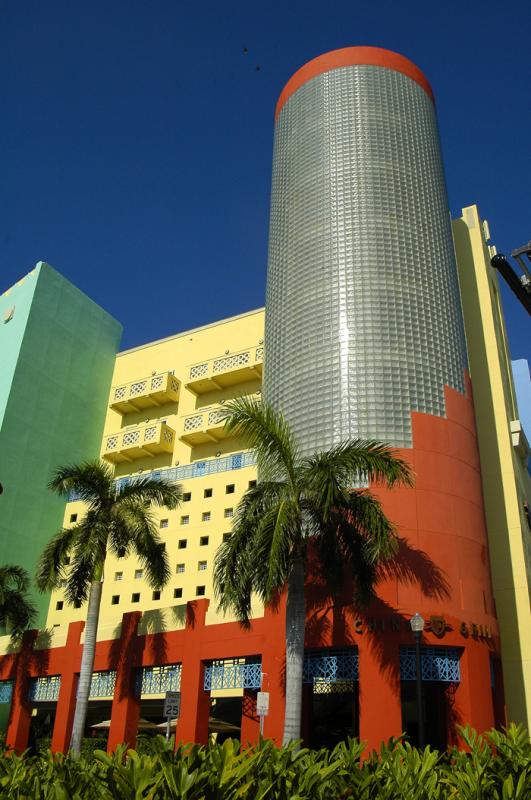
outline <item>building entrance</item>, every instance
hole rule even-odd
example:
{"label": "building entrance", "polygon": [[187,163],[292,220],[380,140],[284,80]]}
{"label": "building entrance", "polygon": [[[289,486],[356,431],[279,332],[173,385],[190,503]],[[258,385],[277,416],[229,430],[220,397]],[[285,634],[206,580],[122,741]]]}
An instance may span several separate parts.
{"label": "building entrance", "polygon": [[316,687],[308,686],[304,687],[305,700],[303,718],[303,727],[305,744],[313,749],[318,749],[325,747],[331,749],[339,742],[345,740],[349,737],[359,737],[359,729],[358,682],[347,682],[343,684],[332,684]]}

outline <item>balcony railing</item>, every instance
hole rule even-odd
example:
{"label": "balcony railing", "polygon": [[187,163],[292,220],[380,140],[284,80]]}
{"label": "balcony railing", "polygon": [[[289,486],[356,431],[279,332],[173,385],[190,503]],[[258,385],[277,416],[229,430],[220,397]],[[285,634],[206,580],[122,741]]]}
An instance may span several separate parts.
{"label": "balcony railing", "polygon": [[225,388],[252,380],[261,379],[262,374],[264,346],[260,345],[234,353],[227,353],[218,357],[193,365],[189,369],[186,387],[197,395]]}
{"label": "balcony railing", "polygon": [[111,391],[110,407],[122,414],[128,413],[155,406],[160,406],[172,402],[177,402],[179,398],[180,382],[170,371],[153,375],[149,377],[113,387]]}
{"label": "balcony railing", "polygon": [[188,444],[195,445],[211,442],[218,442],[229,435],[225,429],[225,421],[221,407],[213,407],[186,417],[184,418],[180,432],[180,439]]}
{"label": "balcony railing", "polygon": [[175,438],[175,431],[164,422],[156,422],[149,424],[127,428],[117,433],[104,437],[104,448],[102,457],[111,462],[131,461],[148,456],[152,456],[162,453],[173,453]]}

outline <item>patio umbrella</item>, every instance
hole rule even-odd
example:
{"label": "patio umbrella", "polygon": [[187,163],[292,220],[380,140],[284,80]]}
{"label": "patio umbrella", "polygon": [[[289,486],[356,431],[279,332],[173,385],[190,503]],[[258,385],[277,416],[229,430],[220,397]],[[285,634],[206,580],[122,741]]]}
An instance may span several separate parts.
{"label": "patio umbrella", "polygon": [[[241,728],[228,722],[210,717],[209,720],[209,732],[226,733],[239,733]],[[171,731],[175,731],[177,720],[172,718],[170,725]],[[166,721],[157,725],[157,728],[166,730]]]}
{"label": "patio umbrella", "polygon": [[[157,730],[157,726],[156,724],[142,718],[138,722],[138,730]],[[110,729],[111,720],[106,720],[90,726],[93,729],[97,729],[106,730]]]}

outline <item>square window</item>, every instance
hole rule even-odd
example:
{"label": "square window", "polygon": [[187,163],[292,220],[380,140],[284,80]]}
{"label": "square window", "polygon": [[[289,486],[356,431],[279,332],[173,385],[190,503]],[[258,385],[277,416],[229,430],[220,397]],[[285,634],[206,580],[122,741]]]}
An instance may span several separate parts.
{"label": "square window", "polygon": [[154,590],[152,594],[152,600],[160,600],[161,595],[161,591],[159,590]]}
{"label": "square window", "polygon": [[187,515],[183,515],[185,516],[181,516],[180,520],[180,524],[182,525],[186,525],[189,524],[189,516]]}
{"label": "square window", "polygon": [[182,539],[178,541],[178,549],[185,549],[187,546],[187,539]]}
{"label": "square window", "polygon": [[184,492],[182,498],[183,502],[190,502],[191,500],[191,492]]}
{"label": "square window", "polygon": [[208,521],[210,521],[211,517],[211,512],[203,512],[202,515],[202,520],[203,522]]}
{"label": "square window", "polygon": [[205,594],[205,587],[204,585],[202,586],[197,586],[196,589],[196,596],[204,596]]}
{"label": "square window", "polygon": [[69,556],[67,556],[64,561],[65,566],[66,565],[70,565],[71,563],[71,557]]}
{"label": "square window", "polygon": [[173,597],[176,599],[182,598],[183,591],[182,588],[175,588],[174,590]]}
{"label": "square window", "polygon": [[250,489],[255,488],[257,484],[257,481],[255,480],[251,480],[250,482],[249,480],[248,487]]}
{"label": "square window", "polygon": [[231,535],[231,533],[230,532],[227,532],[223,534],[223,542],[227,542]]}
{"label": "square window", "polygon": [[116,605],[119,604],[120,596],[118,595],[113,595],[111,598],[111,603],[112,605]]}
{"label": "square window", "polygon": [[230,485],[226,485],[226,494],[231,494],[235,492],[235,484],[228,484]]}
{"label": "square window", "polygon": [[160,528],[167,528],[168,526],[168,519],[161,519],[159,525]]}
{"label": "square window", "polygon": [[134,574],[134,578],[137,579],[142,579],[143,575],[143,569],[136,569]]}
{"label": "square window", "polygon": [[114,580],[117,581],[121,581],[123,578],[123,572],[121,571],[116,571],[114,575]]}
{"label": "square window", "polygon": [[233,517],[234,513],[233,508],[226,508],[224,511],[224,516],[225,518],[229,518]]}
{"label": "square window", "polygon": [[133,593],[131,597],[131,602],[134,603],[138,603],[140,600],[140,593]]}
{"label": "square window", "polygon": [[70,515],[70,521],[71,523],[76,522],[78,517],[77,513],[74,513]]}
{"label": "square window", "polygon": [[125,552],[126,554],[125,548],[119,548],[117,552],[117,557],[120,559],[125,557]]}
{"label": "square window", "polygon": [[185,565],[184,563],[180,563],[176,565],[176,572],[177,574],[181,574],[185,572]]}
{"label": "square window", "polygon": [[210,498],[213,496],[213,492],[212,488],[206,488],[204,491],[204,498]]}
{"label": "square window", "polygon": [[198,564],[198,571],[203,571],[207,569],[207,561],[199,561]]}
{"label": "square window", "polygon": [[82,606],[81,601],[78,600],[74,602],[74,608],[78,609]]}
{"label": "square window", "polygon": [[205,546],[209,544],[209,537],[207,536],[201,536],[200,539],[200,546]]}
{"label": "square window", "polygon": [[57,601],[56,606],[56,610],[58,611],[62,610],[64,605],[64,601]]}

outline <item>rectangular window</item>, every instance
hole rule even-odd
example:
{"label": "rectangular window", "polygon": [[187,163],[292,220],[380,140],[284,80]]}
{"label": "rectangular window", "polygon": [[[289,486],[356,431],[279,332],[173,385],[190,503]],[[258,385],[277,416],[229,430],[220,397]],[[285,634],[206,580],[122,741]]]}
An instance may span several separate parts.
{"label": "rectangular window", "polygon": [[168,519],[161,519],[159,524],[160,528],[167,528],[169,523]]}
{"label": "rectangular window", "polygon": [[224,516],[225,518],[229,518],[233,517],[234,512],[233,509],[234,508],[226,508],[224,511]]}
{"label": "rectangular window", "polygon": [[185,572],[185,565],[184,563],[180,563],[176,565],[176,572],[177,574],[181,574]]}
{"label": "rectangular window", "polygon": [[159,590],[154,590],[152,594],[152,600],[160,600],[161,595],[161,591]]}
{"label": "rectangular window", "polygon": [[121,571],[116,571],[114,575],[114,580],[117,581],[121,581],[123,578],[123,572]]}
{"label": "rectangular window", "polygon": [[189,516],[187,515],[182,515],[180,519],[180,523],[181,525],[185,525],[189,524]]}
{"label": "rectangular window", "polygon": [[187,539],[182,539],[178,541],[178,549],[185,549],[187,546]]}
{"label": "rectangular window", "polygon": [[131,597],[131,602],[134,603],[138,603],[140,600],[140,593],[133,593]]}
{"label": "rectangular window", "polygon": [[209,544],[209,537],[207,536],[201,536],[200,539],[200,546],[205,546]]}
{"label": "rectangular window", "polygon": [[66,566],[71,564],[71,557],[69,556],[67,556],[64,561],[64,563]]}
{"label": "rectangular window", "polygon": [[77,599],[74,603],[74,608],[78,609],[81,608],[82,602],[78,600]]}
{"label": "rectangular window", "polygon": [[64,603],[63,601],[57,601],[56,606],[56,610],[59,611],[63,609]]}
{"label": "rectangular window", "polygon": [[191,492],[184,492],[182,498],[183,502],[190,502],[191,500]]}
{"label": "rectangular window", "polygon": [[182,588],[175,588],[174,590],[173,597],[176,599],[182,598],[183,590]]}
{"label": "rectangular window", "polygon": [[204,585],[202,586],[197,586],[196,589],[196,596],[204,596],[205,594],[205,587]]}
{"label": "rectangular window", "polygon": [[226,485],[226,494],[233,494],[235,491],[235,484],[228,484],[230,485]]}
{"label": "rectangular window", "polygon": [[204,498],[210,498],[213,496],[213,492],[212,488],[206,488],[204,491]]}
{"label": "rectangular window", "polygon": [[143,569],[136,569],[134,574],[134,578],[137,579],[142,579],[143,575]]}
{"label": "rectangular window", "polygon": [[255,480],[250,480],[248,484],[248,488],[251,489],[255,488],[257,484],[257,481]]}
{"label": "rectangular window", "polygon": [[207,561],[198,561],[198,571],[203,571],[207,569]]}
{"label": "rectangular window", "polygon": [[211,512],[203,512],[202,515],[202,520],[203,522],[212,520],[211,519]]}
{"label": "rectangular window", "polygon": [[76,522],[78,517],[77,513],[74,513],[70,515],[70,521],[71,523]]}
{"label": "rectangular window", "polygon": [[223,534],[223,542],[227,542],[231,535],[231,533],[230,532],[227,532]]}
{"label": "rectangular window", "polygon": [[113,595],[111,598],[111,603],[112,605],[116,605],[119,604],[120,596],[118,595]]}

